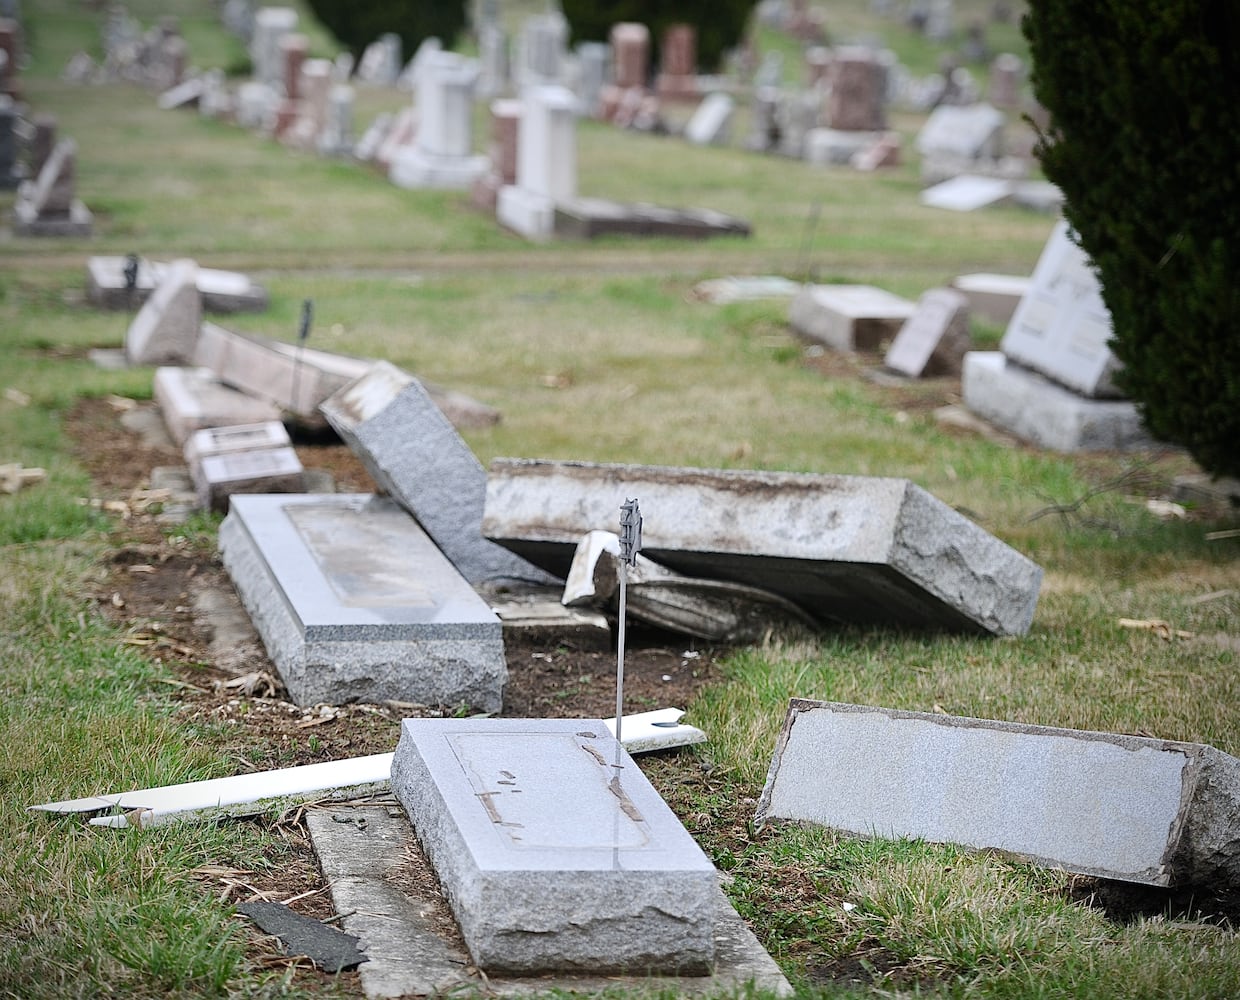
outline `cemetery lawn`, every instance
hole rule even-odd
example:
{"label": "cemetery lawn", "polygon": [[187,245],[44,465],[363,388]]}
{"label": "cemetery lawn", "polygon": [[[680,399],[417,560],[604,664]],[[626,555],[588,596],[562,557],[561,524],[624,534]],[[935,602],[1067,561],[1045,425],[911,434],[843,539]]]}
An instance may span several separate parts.
{"label": "cemetery lawn", "polygon": [[[232,910],[260,892],[319,919],[333,916],[298,810],[276,808],[249,821],[118,832],[24,811],[29,804],[393,749],[400,705],[306,712],[286,704],[252,632],[225,629],[215,608],[231,592],[215,551],[218,516],[164,524],[149,475],[180,456],[136,430],[151,411],[151,369],[102,370],[87,352],[122,346],[129,315],[89,309],[82,298],[86,256],[132,252],[248,271],[272,292],[269,312],[224,320],[237,329],[293,340],[302,299],[315,299],[314,346],[380,358],[500,408],[502,423],[464,434],[482,461],[508,456],[909,477],[1045,567],[1046,575],[1030,634],[1002,640],[853,630],[726,650],[640,633],[625,665],[629,711],[678,703],[711,738],[703,747],[644,758],[641,766],[724,874],[731,900],[803,996],[1100,997],[1240,996],[1236,899],[1225,893],[1137,890],[944,846],[850,838],[819,830],[755,828],[751,817],[790,696],[1205,742],[1240,755],[1240,541],[1235,510],[1203,503],[1175,509],[1159,503],[1193,463],[1177,450],[1061,457],[941,423],[934,411],[960,402],[958,380],[892,384],[872,378],[880,357],[822,355],[788,332],[785,302],[709,305],[692,295],[700,278],[767,273],[876,285],[909,297],[970,271],[1030,274],[1053,220],[1009,207],[962,215],[918,206],[916,164],[872,176],[580,125],[582,193],[728,211],[754,222],[753,239],[528,245],[500,231],[456,194],[401,191],[365,168],[301,155],[227,125],[155,109],[154,95],[132,86],[73,87],[57,77],[74,50],[96,47],[101,15],[71,0],[44,0],[24,6],[33,56],[23,75],[28,101],[78,142],[78,194],[96,213],[96,236],[81,240],[0,239],[0,462],[46,469],[47,478],[0,500],[0,996],[360,996],[356,972],[327,977],[292,959]],[[504,715],[610,715],[611,655],[566,643],[508,647],[512,683]],[[170,9],[181,15],[197,63],[226,66],[245,58],[201,2],[129,4],[145,25]],[[339,443],[299,440],[304,465],[330,472],[341,489],[370,489],[365,471]],[[854,0],[841,4],[857,31],[895,31]],[[402,102],[396,93],[361,92],[359,119]],[[934,55],[901,35],[896,48],[930,66]],[[992,347],[1002,331],[976,326],[976,340]],[[896,117],[908,145],[919,120]]]}

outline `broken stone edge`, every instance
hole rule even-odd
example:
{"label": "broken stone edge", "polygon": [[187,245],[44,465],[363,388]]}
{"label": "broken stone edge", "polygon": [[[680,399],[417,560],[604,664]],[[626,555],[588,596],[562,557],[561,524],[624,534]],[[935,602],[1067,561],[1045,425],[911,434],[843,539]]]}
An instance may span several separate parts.
{"label": "broken stone edge", "polygon": [[[759,827],[769,824],[815,825],[770,814],[773,787],[785,749],[800,713],[818,710],[881,714],[893,719],[913,719],[948,728],[965,723],[968,727],[1041,736],[1058,736],[1109,743],[1126,750],[1178,751],[1185,755],[1179,810],[1167,837],[1167,847],[1156,874],[1141,883],[1162,886],[1240,886],[1240,779],[1236,759],[1209,745],[1068,728],[1034,725],[816,700],[791,698],[755,814],[755,824]],[[1022,861],[1059,870],[1068,870],[1057,860],[999,851]],[[1098,870],[1077,873],[1116,880],[1114,871]]]}

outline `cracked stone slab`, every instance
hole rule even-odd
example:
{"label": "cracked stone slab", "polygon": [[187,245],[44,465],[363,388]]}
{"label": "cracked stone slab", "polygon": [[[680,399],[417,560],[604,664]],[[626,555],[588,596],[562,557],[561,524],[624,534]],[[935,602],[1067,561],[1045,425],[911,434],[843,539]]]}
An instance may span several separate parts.
{"label": "cracked stone slab", "polygon": [[578,542],[590,530],[614,530],[626,498],[639,498],[644,518],[642,551],[649,559],[686,575],[745,583],[781,595],[821,621],[1004,635],[1025,633],[1032,620],[1042,576],[1041,567],[907,479],[498,459],[490,465],[483,525],[484,534],[557,575],[567,575]]}
{"label": "cracked stone slab", "polygon": [[1002,851],[1042,865],[1082,874],[1156,885],[1240,885],[1240,761],[1207,745],[1114,734],[795,699],[791,701],[757,810],[757,822],[780,820],[807,822],[863,836],[906,837]]}
{"label": "cracked stone slab", "polygon": [[793,994],[789,983],[720,889],[715,889],[715,966],[712,975],[650,978],[578,973],[514,977],[488,976],[485,985],[477,974],[457,928],[435,917],[445,903],[432,878],[416,878],[415,867],[426,863],[405,811],[393,805],[368,804],[307,811],[307,826],[337,913],[343,913],[342,928],[359,937],[369,960],[359,970],[362,989],[368,998],[443,995],[454,989],[484,988],[493,995],[519,997],[559,991],[585,995],[619,987],[650,987],[683,996],[743,995],[747,986],[781,998]]}
{"label": "cracked stone slab", "polygon": [[534,974],[548,971],[705,974],[715,965],[716,870],[601,720],[449,719],[405,719],[392,767],[392,789],[403,805],[438,876],[474,963],[488,973]]}

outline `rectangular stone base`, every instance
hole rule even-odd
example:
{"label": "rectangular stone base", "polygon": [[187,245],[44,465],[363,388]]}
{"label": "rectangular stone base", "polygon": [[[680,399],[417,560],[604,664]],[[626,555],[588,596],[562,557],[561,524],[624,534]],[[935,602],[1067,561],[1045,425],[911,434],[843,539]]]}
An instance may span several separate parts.
{"label": "rectangular stone base", "polygon": [[884,133],[880,131],[854,131],[825,128],[814,128],[805,133],[804,156],[807,162],[816,165],[849,165],[855,155],[872,146],[881,139]]}
{"label": "rectangular stone base", "polygon": [[304,469],[293,447],[284,447],[232,452],[207,456],[190,467],[199,504],[204,509],[225,512],[229,509],[231,496],[242,493],[256,494],[300,493],[305,487]]}
{"label": "rectangular stone base", "polygon": [[462,156],[458,157],[434,156],[414,147],[402,151],[393,158],[388,171],[389,180],[398,187],[413,189],[467,190],[490,169],[490,160],[484,156]]}
{"label": "rectangular stone base", "polygon": [[1142,426],[1135,404],[1125,401],[1091,399],[1079,395],[1007,360],[1001,352],[971,352],[965,356],[962,379],[962,394],[965,407],[995,426],[1037,446],[1065,453],[1094,450],[1131,450],[1155,447],[1156,443]]}
{"label": "rectangular stone base", "polygon": [[550,239],[555,229],[555,203],[549,198],[510,184],[500,189],[496,204],[496,220],[506,228],[530,240],[543,241]]}
{"label": "rectangular stone base", "polygon": [[92,235],[93,215],[80,200],[74,199],[68,213],[40,215],[32,205],[20,199],[13,206],[13,231],[15,235],[28,236],[56,236],[67,237]]}
{"label": "rectangular stone base", "polygon": [[293,700],[298,704],[400,701],[447,707],[469,706],[487,712],[500,711],[507,674],[500,622],[406,512],[390,501],[366,494],[338,495],[236,495],[218,534],[223,562]]}
{"label": "rectangular stone base", "polygon": [[622,203],[593,198],[578,198],[556,205],[554,227],[556,235],[567,238],[586,239],[615,234],[699,239],[715,236],[748,236],[751,232],[750,224],[738,218],[706,209],[673,209],[645,203]]}
{"label": "rectangular stone base", "polygon": [[715,869],[601,720],[494,720],[406,719],[392,766],[392,788],[406,809],[455,914],[474,962],[487,972],[532,973],[558,971],[706,974],[714,964]]}

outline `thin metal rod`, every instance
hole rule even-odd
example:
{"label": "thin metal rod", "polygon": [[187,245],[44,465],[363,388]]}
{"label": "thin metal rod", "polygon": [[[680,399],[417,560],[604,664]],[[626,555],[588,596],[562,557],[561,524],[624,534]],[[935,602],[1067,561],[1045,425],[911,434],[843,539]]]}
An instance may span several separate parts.
{"label": "thin metal rod", "polygon": [[617,669],[615,723],[615,735],[618,742],[622,739],[621,729],[623,713],[623,694],[626,612],[627,564],[621,559],[619,571],[619,611],[617,641]]}

